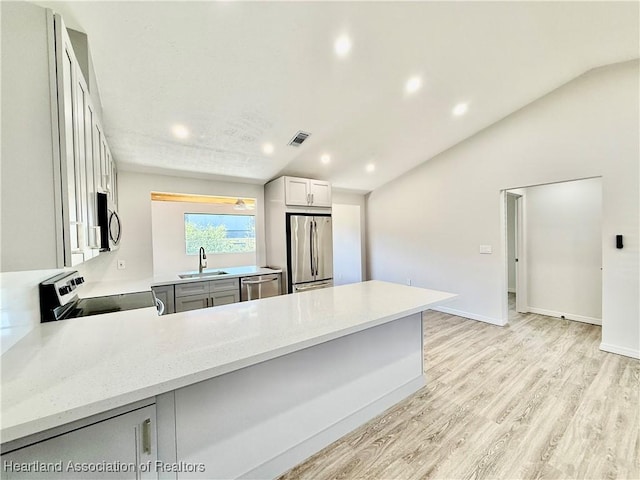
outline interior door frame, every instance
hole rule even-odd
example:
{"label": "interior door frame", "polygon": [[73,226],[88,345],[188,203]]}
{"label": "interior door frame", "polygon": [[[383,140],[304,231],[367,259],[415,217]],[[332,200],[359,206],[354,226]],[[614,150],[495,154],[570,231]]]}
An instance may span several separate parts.
{"label": "interior door frame", "polygon": [[514,194],[518,195],[516,199],[516,209],[515,216],[516,232],[515,239],[516,261],[516,311],[519,313],[527,313],[528,311],[527,265],[526,224],[526,198],[524,195]]}
{"label": "interior door frame", "polygon": [[[527,226],[526,189],[543,185],[548,185],[600,178],[602,176],[593,176],[591,177],[573,178],[518,187],[513,187],[500,190],[500,218],[501,240],[501,250],[503,265],[503,277],[500,285],[501,289],[503,324],[508,323],[508,262],[507,239],[507,193],[519,195],[516,206],[516,224],[517,228],[516,241],[517,254],[516,301],[516,312],[525,313],[529,312],[528,302],[527,273]],[[602,288],[600,293],[604,298],[604,279],[602,279]],[[603,242],[603,255],[605,246]]]}
{"label": "interior door frame", "polygon": [[527,313],[527,275],[526,252],[526,223],[525,219],[526,213],[524,192],[515,192],[509,191],[517,189],[506,189],[500,191],[500,207],[501,251],[503,262],[503,270],[502,281],[500,287],[500,292],[502,316],[502,325],[507,324],[509,319],[508,296],[509,261],[508,254],[508,209],[507,204],[509,195],[517,196],[516,203],[516,234],[515,238],[516,252],[516,311],[523,313]]}

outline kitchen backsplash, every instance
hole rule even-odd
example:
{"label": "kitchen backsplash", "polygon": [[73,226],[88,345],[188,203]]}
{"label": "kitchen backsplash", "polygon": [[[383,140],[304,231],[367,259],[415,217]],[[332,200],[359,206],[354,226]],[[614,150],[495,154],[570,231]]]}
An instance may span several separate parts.
{"label": "kitchen backsplash", "polygon": [[38,270],[0,273],[0,317],[1,321],[0,338],[1,351],[3,353],[31,331],[40,321],[38,285],[42,281],[63,271],[63,269],[52,269],[48,270]]}

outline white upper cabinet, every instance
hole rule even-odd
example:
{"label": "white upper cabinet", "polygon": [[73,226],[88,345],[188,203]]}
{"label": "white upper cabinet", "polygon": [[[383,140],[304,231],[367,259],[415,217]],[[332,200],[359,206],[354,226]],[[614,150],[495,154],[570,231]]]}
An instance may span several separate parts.
{"label": "white upper cabinet", "polygon": [[[97,192],[104,191],[103,185],[109,185],[113,201],[117,201],[116,169],[112,160],[108,172],[102,173],[101,146],[105,141],[99,118],[100,107],[97,93],[87,81],[90,75],[82,71],[81,64],[90,65],[87,48],[82,47],[83,33],[69,34],[60,15],[30,2],[0,2],[2,26],[2,172],[0,193],[3,205],[12,202],[9,210],[3,210],[2,225],[2,267],[2,271],[37,270],[75,266],[97,255],[100,250],[97,220]],[[87,54],[87,62],[78,61],[77,53]],[[30,201],[13,201],[27,194]]]}
{"label": "white upper cabinet", "polygon": [[331,187],[329,183],[324,181],[293,177],[284,177],[285,191],[285,201],[286,205],[299,206],[331,207]]}
{"label": "white upper cabinet", "polygon": [[321,207],[331,207],[331,186],[328,182],[316,180],[309,180],[311,200],[311,205]]}
{"label": "white upper cabinet", "polygon": [[73,266],[83,262],[87,238],[86,231],[86,165],[84,129],[85,112],[81,104],[85,102],[86,85],[78,79],[82,77],[69,39],[60,15],[54,15],[56,53],[56,70],[60,163],[62,186],[62,219],[64,250],[64,266]]}
{"label": "white upper cabinet", "polygon": [[300,178],[289,177],[285,177],[285,200],[287,205],[296,205],[305,206],[309,205],[309,197],[310,191],[309,184],[309,180]]}
{"label": "white upper cabinet", "polygon": [[55,41],[56,85],[58,113],[59,144],[61,180],[62,241],[64,253],[64,266],[74,266],[98,255],[100,250],[100,239],[97,210],[97,192],[106,192],[113,203],[117,205],[116,167],[95,109],[93,105],[88,87],[76,57],[61,15],[53,15]]}

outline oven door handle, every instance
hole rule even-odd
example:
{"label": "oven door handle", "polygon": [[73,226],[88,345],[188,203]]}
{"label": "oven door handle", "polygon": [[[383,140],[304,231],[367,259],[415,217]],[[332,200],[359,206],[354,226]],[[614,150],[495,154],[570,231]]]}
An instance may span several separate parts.
{"label": "oven door handle", "polygon": [[163,315],[165,311],[165,306],[163,302],[158,298],[156,296],[155,301],[158,312],[158,315]]}

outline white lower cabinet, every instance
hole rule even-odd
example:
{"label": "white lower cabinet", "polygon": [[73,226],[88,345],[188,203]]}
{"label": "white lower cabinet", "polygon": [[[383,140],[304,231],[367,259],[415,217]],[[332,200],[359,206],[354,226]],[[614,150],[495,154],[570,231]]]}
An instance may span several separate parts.
{"label": "white lower cabinet", "polygon": [[2,455],[2,478],[11,479],[151,479],[159,478],[156,471],[157,449],[156,426],[156,405],[151,405],[79,428]]}

